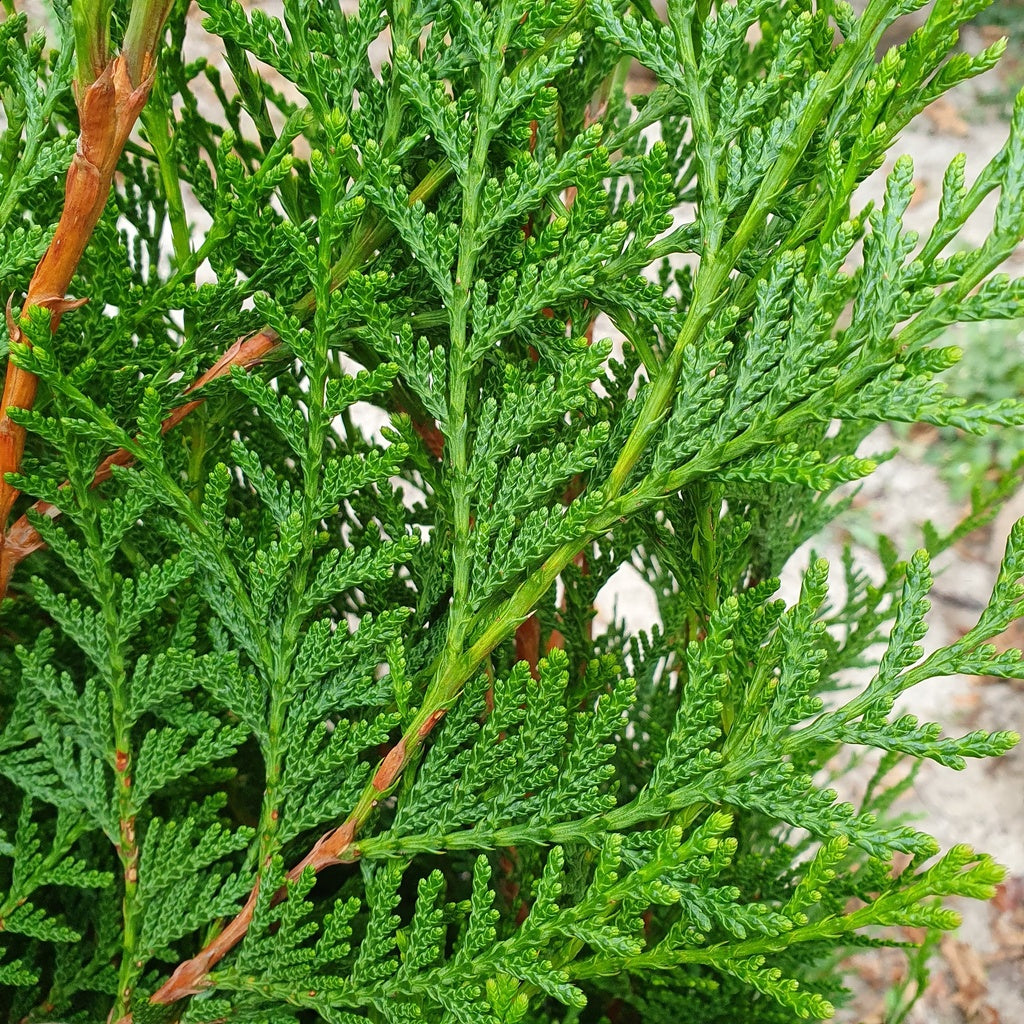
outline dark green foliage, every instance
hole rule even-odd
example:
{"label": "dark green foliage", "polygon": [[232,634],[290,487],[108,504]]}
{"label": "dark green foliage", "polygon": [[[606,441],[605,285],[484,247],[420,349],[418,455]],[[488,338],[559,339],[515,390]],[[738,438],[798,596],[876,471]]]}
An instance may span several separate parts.
{"label": "dark green foliage", "polygon": [[[921,240],[903,226],[914,185],[910,159],[896,160],[878,209],[853,209],[854,193],[910,118],[949,87],[990,68],[1001,51],[953,53],[958,27],[987,4],[938,0],[925,27],[876,62],[877,40],[914,0],[871,0],[862,18],[831,0],[670,0],[664,22],[645,0],[365,0],[347,14],[332,0],[284,0],[281,17],[233,0],[201,0],[225,67],[183,60],[185,3],[172,14],[151,100],[72,289],[91,303],[65,315],[55,335],[39,310],[3,345],[41,381],[35,409],[14,416],[29,432],[16,511],[46,542],[14,575],[0,626],[0,1018],[11,1021],[261,1022],[431,1024],[822,1020],[846,997],[835,963],[848,949],[956,926],[944,896],[990,897],[1002,871],[982,852],[938,846],[893,808],[923,759],[955,769],[1013,746],[1011,732],[950,737],[900,710],[907,689],[948,673],[1018,676],[1022,655],[989,644],[1024,612],[1024,526],[1014,528],[989,604],[963,638],[925,655],[931,558],[992,516],[1015,487],[1014,470],[976,496],[970,516],[947,536],[927,526],[922,549],[906,561],[881,537],[878,579],[856,566],[812,559],[792,603],[776,598],[782,566],[845,507],[837,489],[874,471],[861,443],[877,422],[928,423],[973,432],[1024,423],[1020,397],[974,389],[950,398],[939,378],[961,355],[938,340],[951,323],[1016,317],[1024,285],[995,272],[1024,238],[1024,97],[1015,105],[1007,145],[985,169],[950,165],[934,230]],[[73,150],[71,13],[57,3],[49,42],[12,15],[0,25],[0,276],[16,307],[59,212],[60,182]],[[622,566],[634,569],[656,599],[660,623],[635,636],[596,613]],[[224,929],[234,938],[172,1009],[149,998]],[[265,327],[273,348],[194,393],[185,389],[237,340]],[[821,782],[855,748],[877,766],[866,798],[854,807]],[[967,248],[959,232],[989,194],[998,194],[991,235]],[[655,75],[653,93],[629,99],[624,85],[634,59]],[[127,457],[96,487],[95,466],[118,448]],[[388,30],[392,55],[377,69],[367,51]],[[164,417],[197,396],[204,401],[170,431]],[[618,328],[621,347],[601,337],[602,313]]]}

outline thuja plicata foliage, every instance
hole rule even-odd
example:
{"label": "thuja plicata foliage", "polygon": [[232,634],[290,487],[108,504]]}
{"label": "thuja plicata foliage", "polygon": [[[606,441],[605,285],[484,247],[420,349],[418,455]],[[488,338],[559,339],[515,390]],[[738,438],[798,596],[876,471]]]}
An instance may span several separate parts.
{"label": "thuja plicata foliage", "polygon": [[[925,526],[922,549],[905,558],[880,537],[878,572],[810,557],[792,603],[776,598],[781,567],[842,510],[850,484],[873,471],[864,440],[879,422],[922,422],[977,432],[1024,423],[1021,400],[971,404],[949,398],[937,377],[961,355],[941,342],[951,323],[1018,317],[1024,284],[996,272],[1024,238],[1024,99],[1015,106],[1006,144],[987,166],[949,165],[934,227],[921,238],[902,225],[915,185],[911,160],[890,161],[883,199],[868,207],[856,192],[912,117],[951,87],[993,67],[1004,44],[974,55],[956,50],[958,30],[987,0],[937,0],[924,27],[882,56],[878,39],[920,0],[871,0],[861,17],[834,0],[670,0],[665,15],[640,0],[288,0],[278,16],[228,0],[122,0],[58,0],[41,32],[3,0],[0,277],[7,306],[0,438],[3,616],[0,632],[0,1017],[12,1022],[595,1022],[780,1022],[827,1019],[845,999],[842,958],[859,947],[933,941],[958,921],[944,897],[990,897],[1003,874],[986,854],[939,845],[900,815],[897,800],[926,758],[952,769],[1012,747],[1013,733],[950,735],[899,710],[904,691],[950,673],[1018,676],[1021,654],[988,644],[1024,611],[1024,525],[1013,529],[989,603],[973,628],[945,648],[925,643],[931,558],[989,519],[1017,484],[1015,471],[990,482],[951,533]],[[594,612],[627,566],[656,599],[659,625],[637,633]],[[854,806],[829,785],[855,763],[870,781]],[[960,235],[987,198],[992,227],[980,247]],[[650,90],[632,96],[636,64],[650,72]],[[908,947],[918,987],[927,972]]]}

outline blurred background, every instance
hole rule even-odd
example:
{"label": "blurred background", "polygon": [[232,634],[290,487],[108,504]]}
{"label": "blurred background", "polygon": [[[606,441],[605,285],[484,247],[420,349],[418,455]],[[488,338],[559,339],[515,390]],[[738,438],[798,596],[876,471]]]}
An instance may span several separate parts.
{"label": "blurred background", "polygon": [[[986,905],[964,902],[957,907],[965,920],[958,934],[945,937],[932,953],[927,994],[908,1014],[904,1011],[914,985],[899,954],[873,951],[854,958],[857,1001],[840,1016],[850,1024],[1024,1024],[1024,752],[1020,746],[999,761],[975,763],[959,774],[926,764],[901,806],[945,845],[962,840],[994,854],[1009,870],[995,901]],[[852,544],[866,565],[872,556],[863,543],[870,530],[889,534],[905,555],[920,543],[920,525],[926,518],[950,526],[967,511],[973,489],[991,487],[1008,473],[1023,481],[1024,430],[1011,428],[983,439],[925,425],[872,437],[876,452],[898,444],[901,452],[869,480],[837,527],[835,542]],[[998,68],[936,102],[905,133],[882,173],[905,151],[915,159],[917,191],[907,218],[910,227],[925,230],[934,222],[944,169],[956,153],[967,153],[970,180],[1004,142],[1015,95],[1024,87],[1024,0],[996,0],[961,36],[960,47],[973,53],[1006,36],[1007,52]],[[955,546],[938,563],[928,644],[949,643],[972,626],[989,593],[1011,524],[1024,515],[1024,496],[1018,495],[990,525]],[[970,400],[1019,396],[1024,388],[1024,308],[1020,320],[958,326],[942,343],[961,346],[965,358],[948,376],[951,394]],[[1024,681],[961,678],[928,683],[907,695],[907,711],[938,722],[958,734],[977,728],[1024,730]],[[915,14],[894,27],[886,42],[899,43],[914,26]],[[980,241],[991,222],[992,206],[979,210],[974,241]],[[1020,624],[1004,638],[1005,646],[1024,647],[1024,625]],[[1003,269],[1014,277],[1024,275],[1024,250]],[[865,190],[878,198],[880,175]]]}

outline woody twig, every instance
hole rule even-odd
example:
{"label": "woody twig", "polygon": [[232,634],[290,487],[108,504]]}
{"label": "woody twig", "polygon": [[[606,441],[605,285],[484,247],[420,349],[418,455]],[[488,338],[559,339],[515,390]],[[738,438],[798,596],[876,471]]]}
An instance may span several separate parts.
{"label": "woody twig", "polygon": [[[378,804],[394,788],[406,767],[447,712],[446,706],[429,708],[425,705],[417,714],[404,734],[378,765],[355,807],[341,825],[321,836],[305,856],[288,871],[285,881],[296,882],[307,869],[317,873],[325,868],[359,859],[360,851],[355,842],[357,835],[372,815]],[[252,920],[259,894],[258,881],[242,909],[196,956],[179,964],[169,979],[149,998],[152,1004],[167,1005],[200,992],[210,985],[209,973],[244,937]],[[286,897],[287,890],[283,887],[274,896],[275,903]],[[125,1015],[116,1024],[131,1024],[132,1017]]]}
{"label": "woody twig", "polygon": [[[33,274],[21,313],[23,320],[34,308],[49,310],[51,330],[56,331],[62,315],[87,299],[69,300],[66,294],[86,247],[107,203],[117,163],[149,94],[155,72],[156,52],[173,0],[134,0],[121,53],[111,59],[109,34],[110,0],[77,0],[72,4],[76,51],[75,98],[81,124],[77,150],[67,173],[64,206],[52,240]],[[19,492],[5,475],[18,472],[25,446],[25,430],[11,420],[10,410],[33,408],[38,384],[36,376],[9,361],[0,406],[0,568],[7,564],[5,529]],[[8,313],[8,329],[13,343],[23,340],[20,324]]]}
{"label": "woody twig", "polygon": [[[238,339],[217,359],[216,363],[185,390],[184,395],[197,393],[207,384],[230,373],[233,365],[248,370],[260,364],[282,345],[279,336],[268,326],[252,334]],[[0,528],[0,599],[5,594],[13,571],[24,558],[46,545],[26,513],[12,524],[5,534]],[[332,269],[332,288],[342,287],[352,271],[364,265],[392,234],[391,225],[371,222],[353,240],[345,253]],[[437,459],[442,455],[443,439],[433,419],[420,409],[411,395],[405,395],[400,410],[411,414],[413,427],[423,440],[428,451]],[[448,161],[441,161],[432,168],[409,196],[409,205],[428,199],[446,182],[450,173]],[[128,467],[133,461],[132,454],[123,447],[106,458],[98,465],[92,484],[97,486],[111,477],[114,466]],[[167,433],[203,404],[203,399],[197,394],[194,398],[173,409],[163,421],[162,432]],[[311,316],[315,308],[314,294],[310,293],[296,303],[293,311],[302,321]],[[37,501],[28,511],[47,518],[59,518],[61,510],[47,501]],[[24,445],[24,431],[21,431],[16,463],[12,458],[0,462],[4,472],[16,471]],[[27,404],[7,401],[5,394],[3,423],[13,432],[19,429],[7,417],[6,412],[11,406],[31,408],[31,399]],[[0,527],[5,527],[18,492],[12,486],[8,505],[4,506]],[[30,374],[21,375],[32,380],[32,400],[35,393],[35,378]],[[19,328],[8,317],[11,334]],[[8,379],[17,368],[11,365]]]}

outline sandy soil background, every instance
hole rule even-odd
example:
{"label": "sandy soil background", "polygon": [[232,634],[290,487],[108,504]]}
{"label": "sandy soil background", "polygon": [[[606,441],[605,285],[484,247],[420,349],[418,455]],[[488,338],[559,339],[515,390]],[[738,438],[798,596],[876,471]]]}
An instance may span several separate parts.
{"label": "sandy soil background", "polygon": [[[963,841],[995,855],[1008,871],[1007,879],[990,905],[960,900],[963,927],[943,940],[932,962],[932,979],[926,995],[907,1018],[915,1024],[1024,1024],[1024,747],[1019,746],[999,760],[972,763],[960,774],[927,763],[901,809],[919,817],[919,825],[936,836],[944,846]],[[961,47],[975,53],[1002,35],[1010,43],[1003,66],[932,105],[904,134],[883,170],[887,171],[900,153],[910,154],[915,160],[917,191],[907,219],[910,227],[924,231],[934,222],[944,169],[957,153],[967,153],[969,179],[978,173],[1004,142],[1013,93],[1024,84],[1024,3],[998,0],[988,23],[962,33]],[[919,544],[920,526],[925,519],[952,526],[967,508],[952,495],[950,473],[941,476],[935,464],[945,440],[935,431],[925,430],[895,437],[886,430],[874,439],[876,452],[899,443],[902,453],[880,468],[858,495],[853,508],[829,538],[836,550],[850,540],[868,565],[871,557],[855,541],[860,522],[890,536],[907,555]],[[933,647],[953,641],[973,625],[990,592],[1011,525],[1024,514],[1024,499],[1019,494],[990,526],[967,539],[938,560],[927,646]],[[960,677],[933,681],[907,693],[904,707],[923,719],[941,722],[951,734],[978,729],[1024,729],[1024,684],[1020,681]],[[858,999],[839,1019],[882,1024],[892,1019],[886,1008],[885,991],[902,977],[903,963],[899,954],[866,954],[856,958]],[[1024,321],[1000,327],[998,354],[1024,352]],[[990,345],[995,335],[964,328],[951,332],[947,343],[960,345],[972,357],[971,347]],[[988,205],[969,225],[969,241],[979,244],[991,223],[992,207]],[[1023,273],[1024,251],[1003,269],[1016,277]],[[1007,646],[1021,646],[1024,633],[1019,627],[1007,637]],[[864,191],[879,197],[880,174]],[[1024,447],[1024,435],[1017,431],[1016,448]]]}
{"label": "sandy soil background", "polygon": [[[960,773],[927,762],[898,809],[947,848],[958,842],[992,854],[1007,868],[1007,877],[991,904],[962,900],[954,904],[964,920],[961,929],[943,939],[930,961],[931,975],[926,993],[905,1017],[894,994],[908,974],[904,957],[897,951],[871,951],[852,958],[850,984],[856,998],[836,1018],[847,1024],[1024,1024],[1024,745],[998,760],[971,763]],[[958,152],[968,154],[968,180],[972,180],[1004,144],[1014,92],[1024,85],[1024,0],[997,0],[987,20],[962,32],[960,48],[975,54],[1002,36],[1009,40],[1002,66],[931,105],[903,134],[884,165],[862,189],[863,200],[881,200],[885,176],[902,153],[914,158],[916,191],[906,218],[907,227],[925,234],[935,221],[944,172]],[[857,540],[875,532],[887,535],[907,557],[920,545],[924,521],[951,529],[968,511],[954,466],[939,472],[949,438],[932,429],[895,433],[883,428],[869,439],[862,455],[901,449],[860,488],[852,506],[814,546],[838,568],[844,547],[851,544],[858,561],[868,570],[878,570],[873,550]],[[936,560],[927,650],[951,643],[974,625],[994,582],[1010,528],[1024,513],[1024,495],[1019,496],[990,524]],[[959,735],[976,729],[1024,731],[1024,681],[956,677],[928,682],[905,695],[901,710],[942,724],[948,734]],[[965,328],[952,329],[942,343],[962,346],[975,367],[988,356],[1006,361],[1005,372],[1024,357],[1024,319],[987,332]],[[619,614],[637,628],[646,628],[657,616],[653,600],[637,577],[625,569],[605,597],[605,615]],[[964,244],[980,245],[991,227],[994,197],[980,208],[963,233]],[[795,597],[810,551],[801,551],[786,568],[783,596]],[[845,798],[858,802],[871,770],[856,770],[836,783]],[[903,18],[887,35],[882,46],[902,42],[925,17],[924,11]],[[1003,269],[1015,277],[1024,273],[1024,249]],[[1005,646],[1024,645],[1024,626],[1005,637]],[[1003,440],[1006,447],[1024,448],[1024,432]],[[987,364],[986,379],[1000,379],[1000,365]],[[920,942],[924,935],[908,931],[906,939]]]}
{"label": "sandy soil background", "polygon": [[[964,919],[959,931],[945,937],[930,960],[931,976],[925,996],[903,1017],[893,993],[908,974],[902,952],[874,950],[852,958],[850,984],[856,998],[836,1019],[853,1024],[1024,1024],[1024,744],[999,759],[971,763],[960,773],[926,762],[898,809],[944,846],[965,843],[995,856],[1007,868],[1007,877],[991,904],[962,900],[952,903]],[[861,188],[863,201],[882,198],[885,177],[901,153],[914,158],[916,192],[905,223],[910,228],[926,234],[935,221],[945,169],[959,152],[968,155],[968,181],[972,180],[1005,142],[1014,93],[1024,85],[1024,0],[997,0],[982,23],[961,33],[960,48],[975,54],[1002,36],[1008,39],[1008,51],[1000,67],[932,104],[902,135],[883,167]],[[906,557],[920,546],[924,521],[950,529],[967,513],[970,503],[960,498],[968,467],[958,474],[956,462],[941,472],[938,465],[950,459],[949,436],[929,428],[898,432],[881,428],[864,445],[863,456],[901,449],[862,486],[851,507],[813,547],[838,569],[844,547],[850,544],[860,565],[877,572],[878,562],[867,542],[871,533],[886,534]],[[991,592],[1010,528],[1024,513],[1024,495],[1018,495],[993,522],[936,559],[927,651],[948,644],[973,627]],[[900,710],[943,725],[947,734],[958,735],[977,729],[1024,731],[1024,681],[956,677],[931,681],[906,694]],[[1024,319],[988,331],[958,326],[941,343],[961,346],[974,368],[985,362],[985,379],[1000,382],[1024,356]],[[620,614],[635,628],[646,628],[656,615],[653,599],[631,570],[623,570],[606,598],[605,615]],[[990,229],[995,200],[991,196],[965,228],[963,244],[980,245]],[[795,598],[810,552],[804,549],[791,560],[783,577],[783,596]],[[857,804],[871,771],[857,769],[836,782],[843,796]],[[882,46],[902,42],[925,17],[924,11],[903,18],[887,35]],[[1003,270],[1015,277],[1024,273],[1024,247]],[[1024,625],[1019,624],[1005,639],[1005,646],[1024,646]],[[1003,438],[1005,448],[1024,449],[1024,431]],[[906,940],[921,941],[921,933],[907,932]],[[635,86],[645,88],[640,73]]]}

